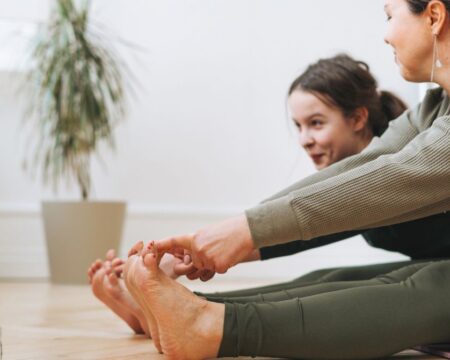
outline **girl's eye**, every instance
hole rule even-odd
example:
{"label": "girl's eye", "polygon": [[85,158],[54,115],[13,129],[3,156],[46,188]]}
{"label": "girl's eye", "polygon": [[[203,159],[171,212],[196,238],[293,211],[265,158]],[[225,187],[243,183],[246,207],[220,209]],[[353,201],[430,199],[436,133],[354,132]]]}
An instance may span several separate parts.
{"label": "girl's eye", "polygon": [[322,125],[322,121],[318,120],[312,120],[311,123],[312,126],[316,127]]}
{"label": "girl's eye", "polygon": [[299,123],[295,122],[294,121],[295,126],[300,130],[301,129],[301,125]]}
{"label": "girl's eye", "polygon": [[388,15],[387,14],[386,20],[387,22],[391,20],[392,17]]}

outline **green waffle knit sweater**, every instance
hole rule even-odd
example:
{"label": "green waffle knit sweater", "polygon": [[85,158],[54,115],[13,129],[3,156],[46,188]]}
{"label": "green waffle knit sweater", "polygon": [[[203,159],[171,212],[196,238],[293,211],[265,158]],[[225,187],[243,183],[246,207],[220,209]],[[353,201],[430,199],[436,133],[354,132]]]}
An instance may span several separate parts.
{"label": "green waffle knit sweater", "polygon": [[381,137],[375,137],[366,149],[360,153],[342,160],[296,183],[271,197],[255,207],[247,210],[246,214],[253,240],[256,248],[289,242],[295,240],[307,240],[321,236],[347,231],[365,229],[394,224],[421,218],[450,210],[450,101],[448,95],[439,87],[429,91],[421,104],[391,122],[388,128]]}

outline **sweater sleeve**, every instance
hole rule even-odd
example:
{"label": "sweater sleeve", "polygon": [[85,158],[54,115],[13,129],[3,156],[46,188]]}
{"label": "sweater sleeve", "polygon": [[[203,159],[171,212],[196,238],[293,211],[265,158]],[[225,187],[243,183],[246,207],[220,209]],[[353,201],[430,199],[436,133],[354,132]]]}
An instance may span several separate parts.
{"label": "sweater sleeve", "polygon": [[443,116],[437,119],[425,130],[419,129],[414,122],[414,117],[420,109],[416,108],[414,112],[408,112],[390,124],[389,128],[382,137],[372,142],[366,151],[346,159],[298,183],[273,197],[257,207],[247,210],[246,214],[256,248],[292,241],[296,239],[307,240],[317,237],[358,229],[363,229],[411,220],[445,211],[450,209],[450,116]]}

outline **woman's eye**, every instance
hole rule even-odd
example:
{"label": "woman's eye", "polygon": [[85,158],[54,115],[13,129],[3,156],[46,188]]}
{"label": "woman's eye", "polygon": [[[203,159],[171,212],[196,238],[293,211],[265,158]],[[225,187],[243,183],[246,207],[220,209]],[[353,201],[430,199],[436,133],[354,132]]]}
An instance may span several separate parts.
{"label": "woman's eye", "polygon": [[388,15],[387,14],[386,20],[387,22],[391,20],[392,17]]}
{"label": "woman's eye", "polygon": [[322,121],[318,120],[312,120],[311,123],[311,125],[315,127],[320,126],[322,125]]}

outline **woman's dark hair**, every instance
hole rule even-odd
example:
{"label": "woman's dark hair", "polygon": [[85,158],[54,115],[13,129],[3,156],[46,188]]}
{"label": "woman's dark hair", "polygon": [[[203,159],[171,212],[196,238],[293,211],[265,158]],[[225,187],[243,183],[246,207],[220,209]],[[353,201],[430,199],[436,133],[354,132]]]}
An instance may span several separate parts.
{"label": "woman's dark hair", "polygon": [[382,134],[387,127],[389,121],[396,118],[408,108],[402,100],[390,92],[377,90],[377,82],[369,70],[369,66],[364,62],[355,60],[349,56],[344,54],[340,54],[331,58],[321,59],[317,62],[309,66],[304,73],[297,78],[291,85],[289,89],[288,95],[290,95],[296,90],[300,90],[312,93],[328,104],[339,108],[346,117],[352,116],[358,108],[365,107],[368,111],[368,126],[372,131],[373,135],[378,136]]}
{"label": "woman's dark hair", "polygon": [[[426,8],[428,4],[431,0],[406,0],[409,8],[413,13],[418,14],[422,13]],[[440,0],[445,6],[448,12],[450,13],[450,0]]]}

